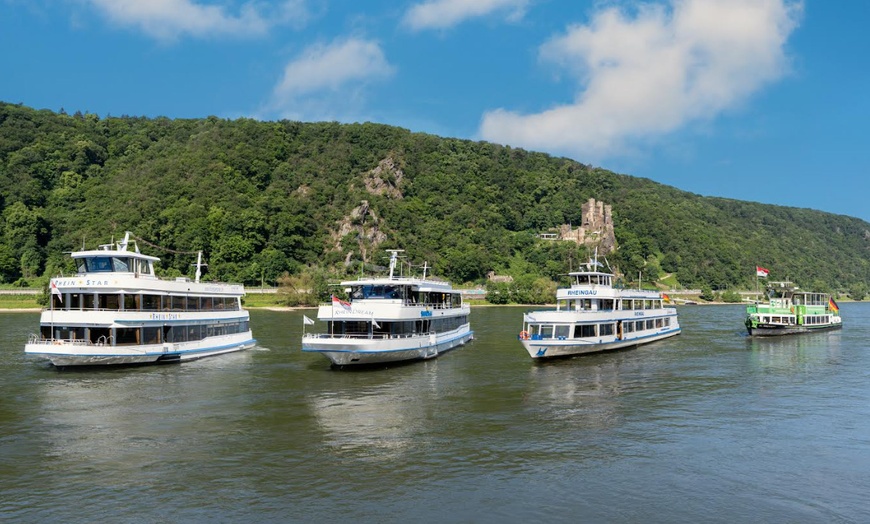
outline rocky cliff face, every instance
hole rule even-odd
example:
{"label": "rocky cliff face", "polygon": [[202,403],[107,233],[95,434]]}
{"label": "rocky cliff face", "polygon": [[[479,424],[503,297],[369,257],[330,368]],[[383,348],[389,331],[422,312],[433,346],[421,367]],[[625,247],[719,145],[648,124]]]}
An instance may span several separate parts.
{"label": "rocky cliff face", "polygon": [[384,195],[389,198],[398,199],[403,199],[402,186],[404,179],[404,173],[396,161],[391,157],[387,157],[379,162],[378,166],[363,175],[363,181],[366,191],[374,195]]}
{"label": "rocky cliff face", "polygon": [[[364,263],[369,262],[369,254],[387,239],[382,220],[371,207],[368,200],[362,200],[359,205],[340,221],[332,234],[334,248],[337,252],[348,248],[348,235],[355,235],[355,249],[349,249],[344,263],[350,264],[356,250]],[[384,196],[391,199],[403,199],[402,188],[405,176],[398,162],[393,158],[389,156],[379,162],[378,166],[367,172],[362,174],[362,184],[367,193],[374,195]]]}

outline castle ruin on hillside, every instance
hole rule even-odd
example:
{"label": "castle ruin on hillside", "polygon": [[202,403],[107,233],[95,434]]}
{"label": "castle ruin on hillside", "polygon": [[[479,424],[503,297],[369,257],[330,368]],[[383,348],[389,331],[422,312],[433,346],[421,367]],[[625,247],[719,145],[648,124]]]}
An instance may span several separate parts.
{"label": "castle ruin on hillside", "polygon": [[612,206],[591,198],[587,202],[581,205],[581,223],[578,228],[573,228],[571,224],[563,224],[554,232],[543,233],[539,235],[542,239],[572,241],[580,245],[585,245],[598,248],[599,254],[603,255],[614,251],[616,247],[616,241],[613,227],[612,212]]}

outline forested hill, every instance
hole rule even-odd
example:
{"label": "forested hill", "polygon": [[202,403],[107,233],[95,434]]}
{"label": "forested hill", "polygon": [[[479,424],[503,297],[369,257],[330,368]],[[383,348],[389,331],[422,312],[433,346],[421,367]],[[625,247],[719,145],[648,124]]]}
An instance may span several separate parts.
{"label": "forested hill", "polygon": [[[618,251],[607,260],[627,277],[674,274],[682,286],[721,288],[754,285],[754,265],[768,267],[776,279],[790,278],[806,287],[823,285],[830,290],[865,284],[870,278],[868,239],[870,224],[859,219],[817,211],[699,196],[644,179],[621,175],[566,159],[488,143],[437,137],[384,125],[226,120],[213,117],[181,120],[66,114],[0,103],[0,283],[70,270],[64,252],[116,240],[127,230],[154,244],[175,251],[205,250],[212,279],[272,284],[284,273],[327,272],[332,275],[359,272],[358,261],[383,265],[384,248],[404,248],[409,261],[434,264],[436,274],[457,282],[483,282],[487,273],[556,280],[589,254],[573,243],[538,241],[535,234],[563,224],[581,224],[580,206],[591,197],[612,205]],[[142,248],[164,259],[164,265],[188,274],[191,256]]]}

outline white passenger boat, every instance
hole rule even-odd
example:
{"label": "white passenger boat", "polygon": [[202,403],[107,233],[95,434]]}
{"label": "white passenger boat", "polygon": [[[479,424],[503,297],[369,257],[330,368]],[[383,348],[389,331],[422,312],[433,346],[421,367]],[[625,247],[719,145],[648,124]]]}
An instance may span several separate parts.
{"label": "white passenger boat", "polygon": [[50,306],[41,313],[39,334],[32,334],[25,347],[26,355],[46,358],[57,367],[91,365],[121,365],[184,361],[246,349],[255,344],[249,324],[249,313],[241,307],[241,298],[245,293],[242,284],[201,283],[201,252],[198,256],[195,281],[182,277],[164,281],[155,275],[154,265],[160,258],[142,254],[128,232],[122,241],[101,246],[97,249],[72,252],[77,268],[76,275],[51,278]]}
{"label": "white passenger boat", "polygon": [[664,307],[664,297],[658,292],[613,287],[613,274],[596,270],[601,265],[595,259],[587,265],[588,270],[569,273],[573,281],[571,287],[557,290],[557,306],[555,310],[532,311],[524,314],[523,327],[518,338],[531,357],[537,359],[560,357],[632,347],[664,339],[679,334],[681,330],[675,307]]}
{"label": "white passenger boat", "polygon": [[324,354],[335,366],[379,364],[420,359],[430,359],[472,340],[473,334],[469,322],[470,307],[462,301],[461,293],[447,283],[426,278],[425,269],[422,278],[395,276],[399,250],[388,250],[391,254],[388,278],[369,278],[340,282],[351,300],[345,301],[333,297],[331,303],[319,306],[317,318],[326,323],[325,332],[303,334],[302,351]]}

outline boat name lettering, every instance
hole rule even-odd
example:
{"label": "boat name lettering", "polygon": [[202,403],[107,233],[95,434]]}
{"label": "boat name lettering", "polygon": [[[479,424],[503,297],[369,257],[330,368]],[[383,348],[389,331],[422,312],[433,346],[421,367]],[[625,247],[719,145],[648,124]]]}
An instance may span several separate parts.
{"label": "boat name lettering", "polygon": [[576,296],[580,295],[584,296],[588,295],[590,296],[597,295],[597,290],[568,290],[567,293],[568,296]]}
{"label": "boat name lettering", "polygon": [[635,312],[634,315],[636,317],[642,317],[644,316],[644,312]]}
{"label": "boat name lettering", "polygon": [[223,290],[223,288],[222,287],[214,286],[206,286],[203,291],[212,292],[219,292]]}
{"label": "boat name lettering", "polygon": [[106,286],[110,285],[109,280],[93,280],[87,279],[83,281],[81,280],[75,281],[77,280],[64,279],[66,280],[54,280],[56,286],[61,287],[86,286]]}
{"label": "boat name lettering", "polygon": [[374,317],[374,312],[371,310],[367,310],[356,308],[351,308],[347,309],[332,307],[332,313],[333,317],[340,317],[344,316],[353,317]]}
{"label": "boat name lettering", "polygon": [[175,320],[180,319],[180,314],[176,313],[153,313],[150,315],[150,319],[155,320]]}

